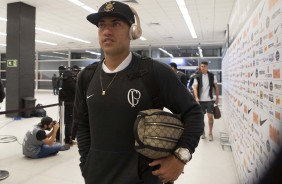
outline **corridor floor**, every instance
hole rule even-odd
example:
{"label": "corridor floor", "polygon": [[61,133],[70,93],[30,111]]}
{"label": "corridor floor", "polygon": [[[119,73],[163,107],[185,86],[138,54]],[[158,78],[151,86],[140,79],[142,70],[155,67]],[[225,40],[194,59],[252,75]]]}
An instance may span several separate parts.
{"label": "corridor floor", "polygon": [[[76,145],[72,146],[70,150],[61,152],[55,156],[42,159],[29,159],[23,156],[22,153],[21,143],[27,130],[31,129],[33,125],[37,124],[41,118],[21,118],[20,120],[16,120],[13,118],[8,118],[4,115],[0,115],[0,138],[9,136],[10,140],[4,140],[10,143],[3,143],[3,139],[0,142],[0,170],[5,170],[9,171],[9,178],[0,181],[1,184],[36,184],[40,183],[45,184],[83,184],[84,182],[79,169],[79,155]],[[222,118],[214,121],[214,141],[211,142],[206,139],[201,139],[198,147],[193,155],[193,159],[185,167],[184,172],[174,184],[239,184],[239,181],[233,158],[232,151],[228,148],[222,149],[219,140],[219,132],[225,132],[227,128],[222,119]],[[40,103],[44,105],[56,104],[58,97],[53,95],[51,91],[37,91],[35,94],[36,104]],[[47,115],[57,120],[59,116],[59,109],[57,105],[53,107],[45,108]],[[1,111],[5,111],[5,100],[1,105]]]}

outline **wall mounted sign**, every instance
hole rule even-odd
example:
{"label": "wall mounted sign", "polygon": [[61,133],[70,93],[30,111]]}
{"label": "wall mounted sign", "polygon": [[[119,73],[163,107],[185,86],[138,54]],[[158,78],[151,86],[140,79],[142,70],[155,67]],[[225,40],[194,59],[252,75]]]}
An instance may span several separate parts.
{"label": "wall mounted sign", "polygon": [[17,67],[18,65],[18,60],[14,59],[15,60],[7,60],[7,67]]}

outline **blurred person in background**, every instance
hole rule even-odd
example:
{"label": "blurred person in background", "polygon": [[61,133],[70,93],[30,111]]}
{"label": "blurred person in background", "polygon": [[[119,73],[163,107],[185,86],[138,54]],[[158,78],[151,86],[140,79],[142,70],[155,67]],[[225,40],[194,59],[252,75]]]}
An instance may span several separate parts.
{"label": "blurred person in background", "polygon": [[190,77],[188,88],[193,96],[194,96],[193,87],[194,80],[196,77],[200,72],[199,67],[197,67],[195,71]]}
{"label": "blurred person in background", "polygon": [[[75,96],[76,86],[76,82],[79,71],[80,73],[80,68],[76,65],[75,65],[70,68],[62,72],[62,88],[60,91],[61,94],[59,100],[60,102],[64,101],[65,108],[64,110],[65,114],[64,112],[65,118],[64,116],[65,131],[64,129],[65,141],[64,139],[65,144],[69,144],[72,145],[73,143],[72,135],[73,119],[73,111]],[[57,135],[57,140],[55,141],[59,141],[59,135]]]}
{"label": "blurred person in background", "polygon": [[[208,71],[208,62],[204,61],[202,61],[200,67],[200,73],[196,75],[193,86],[195,99],[201,106],[204,113],[205,114],[207,113],[208,118],[209,134],[209,138],[208,136],[209,141],[213,141],[213,136],[212,132],[214,120],[213,114],[214,112],[214,105],[218,105],[219,99],[219,90],[217,82],[217,78],[214,75],[214,74]],[[205,130],[202,135],[202,139],[206,138],[205,134]],[[215,91],[216,98],[214,101],[214,95],[213,91]]]}
{"label": "blurred person in background", "polygon": [[4,86],[1,79],[0,80],[0,103],[2,103],[6,95],[5,94]]}
{"label": "blurred person in background", "polygon": [[176,74],[179,79],[184,86],[187,87],[188,79],[187,81],[187,76],[182,72],[177,69],[177,64],[173,62],[172,62],[169,64],[172,69]]}
{"label": "blurred person in background", "polygon": [[58,81],[59,79],[56,74],[53,74],[52,79],[53,94],[56,95],[60,94],[59,93],[59,85]]}

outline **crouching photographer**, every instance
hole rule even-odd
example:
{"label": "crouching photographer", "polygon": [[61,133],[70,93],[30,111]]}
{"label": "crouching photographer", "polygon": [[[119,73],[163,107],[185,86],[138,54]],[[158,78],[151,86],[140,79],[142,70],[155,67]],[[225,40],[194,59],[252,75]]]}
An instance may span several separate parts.
{"label": "crouching photographer", "polygon": [[[23,153],[26,156],[30,158],[42,158],[53,155],[57,154],[60,151],[64,151],[70,149],[70,145],[62,145],[58,143],[55,143],[55,136],[59,128],[59,123],[55,121],[50,117],[45,117],[41,119],[41,120],[38,124],[34,126],[32,130],[27,131],[22,145]],[[50,131],[47,134],[46,131]]]}

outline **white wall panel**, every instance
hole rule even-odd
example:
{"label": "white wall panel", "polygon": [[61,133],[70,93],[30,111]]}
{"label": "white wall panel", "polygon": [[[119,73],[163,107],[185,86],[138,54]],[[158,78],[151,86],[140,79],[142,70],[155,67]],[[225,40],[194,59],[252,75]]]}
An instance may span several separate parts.
{"label": "white wall panel", "polygon": [[282,134],[282,105],[281,101],[282,97],[282,92],[281,88],[282,84],[282,48],[281,44],[282,40],[282,0],[261,0],[258,5],[246,20],[228,50],[223,60],[222,66],[223,76],[223,111],[225,119],[229,126],[229,132],[231,140],[234,157],[240,178],[241,183],[257,183],[268,169],[281,148]]}

